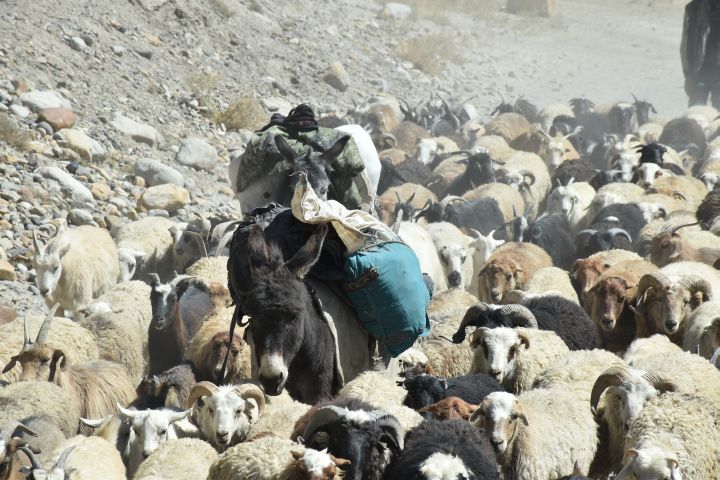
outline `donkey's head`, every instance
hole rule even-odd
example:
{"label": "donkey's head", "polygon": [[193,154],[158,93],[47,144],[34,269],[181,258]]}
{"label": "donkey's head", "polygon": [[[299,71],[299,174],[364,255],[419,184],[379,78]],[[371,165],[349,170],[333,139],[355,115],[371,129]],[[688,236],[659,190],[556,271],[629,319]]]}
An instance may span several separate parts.
{"label": "donkey's head", "polygon": [[324,225],[319,226],[300,250],[286,262],[277,245],[266,243],[262,228],[256,224],[250,233],[247,245],[247,255],[251,281],[243,306],[244,313],[251,318],[249,328],[254,346],[255,359],[259,367],[259,379],[268,395],[277,395],[281,393],[288,379],[289,366],[301,348],[306,332],[315,323],[312,318],[318,315],[313,305],[313,301],[303,280],[319,257],[328,227]]}
{"label": "donkey's head", "polygon": [[[327,200],[331,186],[331,182],[327,171],[332,171],[336,162],[337,158],[344,149],[351,136],[340,137],[325,153],[315,152],[309,149],[307,153],[298,155],[282,136],[276,134],[275,139],[276,146],[281,154],[289,163],[292,167],[293,173],[304,172],[307,176],[309,183],[318,196],[323,200]],[[290,186],[293,192],[299,179],[297,175],[293,175]]]}

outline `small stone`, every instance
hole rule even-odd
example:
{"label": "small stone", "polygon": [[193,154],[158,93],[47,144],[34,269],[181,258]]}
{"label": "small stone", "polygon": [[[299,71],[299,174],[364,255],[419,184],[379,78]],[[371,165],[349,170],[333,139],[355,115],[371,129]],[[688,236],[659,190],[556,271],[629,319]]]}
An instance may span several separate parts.
{"label": "small stone", "polygon": [[106,184],[102,182],[98,182],[91,185],[90,190],[94,198],[98,200],[106,201],[111,197],[112,191],[110,187]]}
{"label": "small stone", "polygon": [[9,108],[10,112],[14,114],[16,116],[20,118],[24,118],[28,117],[31,113],[30,109],[22,105],[16,104],[12,104]]}
{"label": "small stone", "polygon": [[77,120],[77,115],[69,109],[59,108],[50,108],[48,109],[44,109],[39,112],[39,121],[47,122],[52,128],[54,130],[59,130],[73,127]]}
{"label": "small stone", "polygon": [[75,36],[70,38],[68,42],[71,48],[77,51],[82,51],[86,49],[87,45],[83,39],[77,36]]}
{"label": "small stone", "polygon": [[334,88],[340,91],[346,91],[349,86],[350,78],[347,72],[342,64],[338,62],[333,62],[323,75],[322,80],[329,84]]}
{"label": "small stone", "polygon": [[54,130],[51,125],[46,122],[42,121],[36,124],[36,128],[46,134],[51,136],[54,134]]}
{"label": "small stone", "polygon": [[150,187],[143,193],[139,201],[141,206],[148,210],[159,209],[166,210],[173,213],[186,205],[190,202],[190,196],[188,190],[173,184],[164,184]]}
{"label": "small stone", "polygon": [[88,225],[97,226],[97,225],[93,218],[91,213],[87,210],[78,208],[74,208],[69,212],[68,217],[68,222],[72,224],[77,226]]}
{"label": "small stone", "polygon": [[94,39],[91,35],[87,34],[84,34],[80,35],[80,37],[85,43],[88,46],[92,46],[94,43]]}
{"label": "small stone", "polygon": [[52,90],[35,90],[19,94],[20,101],[34,112],[39,112],[44,109],[53,108],[62,108],[71,110],[72,106],[70,102],[59,93]]}
{"label": "small stone", "polygon": [[140,187],[145,187],[147,186],[146,182],[144,178],[140,176],[134,176],[133,179],[133,185]]}
{"label": "small stone", "polygon": [[155,217],[159,217],[168,218],[169,214],[167,210],[159,209],[153,209],[149,211],[148,212],[148,216]]}
{"label": "small stone", "polygon": [[11,323],[17,316],[15,309],[10,306],[6,305],[0,305],[0,325]]}
{"label": "small stone", "polygon": [[145,9],[149,11],[156,10],[158,9],[165,4],[168,0],[139,0],[139,4]]}
{"label": "small stone", "polygon": [[204,140],[199,138],[187,138],[182,143],[176,156],[176,161],[182,165],[197,169],[210,170],[214,167],[218,159],[218,155],[214,148]]}
{"label": "small stone", "polygon": [[147,59],[151,59],[153,55],[153,51],[149,49],[143,48],[139,49],[136,49],[136,53],[142,57]]}
{"label": "small stone", "polygon": [[135,175],[142,178],[147,186],[152,186],[170,183],[183,187],[185,183],[182,173],[171,167],[153,159],[142,158],[135,163],[134,170]]}
{"label": "small stone", "polygon": [[117,215],[110,214],[105,216],[105,221],[107,228],[111,231],[120,227],[124,222],[121,217]]}
{"label": "small stone", "polygon": [[38,168],[38,173],[43,177],[55,180],[63,187],[70,191],[73,199],[73,205],[79,207],[90,206],[94,205],[94,201],[91,192],[80,182],[70,174],[56,166],[46,166]]}
{"label": "small stone", "polygon": [[78,154],[82,158],[89,161],[92,160],[92,148],[90,139],[81,129],[62,129],[54,135],[60,139],[60,145],[70,149]]}
{"label": "small stone", "polygon": [[407,20],[412,14],[412,9],[410,6],[400,3],[390,2],[392,3],[387,3],[381,12],[382,17],[400,21]]}
{"label": "small stone", "polygon": [[5,281],[15,281],[16,277],[15,275],[15,271],[12,265],[6,260],[0,260],[0,280]]}
{"label": "small stone", "polygon": [[223,185],[218,189],[219,193],[232,197],[234,197],[234,193],[232,189],[229,187],[225,185]]}
{"label": "small stone", "polygon": [[144,143],[151,146],[157,146],[160,142],[160,137],[158,131],[152,126],[138,122],[128,117],[121,115],[117,115],[111,123],[113,127],[122,133],[130,137],[134,140],[140,143]]}
{"label": "small stone", "polygon": [[115,55],[120,56],[122,56],[126,50],[124,47],[117,45],[115,45],[111,47],[111,49]]}

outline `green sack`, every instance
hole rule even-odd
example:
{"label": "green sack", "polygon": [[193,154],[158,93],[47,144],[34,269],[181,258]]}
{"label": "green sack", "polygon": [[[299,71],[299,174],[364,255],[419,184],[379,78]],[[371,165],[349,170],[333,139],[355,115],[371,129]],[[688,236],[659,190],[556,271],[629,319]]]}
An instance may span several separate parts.
{"label": "green sack", "polygon": [[[262,176],[289,172],[292,167],[277,149],[274,139],[275,135],[281,135],[299,155],[309,151],[326,152],[336,141],[349,134],[335,129],[320,127],[316,129],[290,134],[287,130],[279,126],[273,126],[263,131],[256,132],[250,140],[241,158],[237,181],[238,191],[242,191]],[[361,209],[362,199],[353,178],[365,168],[356,145],[351,139],[332,165],[326,165],[326,170],[335,194],[333,198],[349,209]]]}

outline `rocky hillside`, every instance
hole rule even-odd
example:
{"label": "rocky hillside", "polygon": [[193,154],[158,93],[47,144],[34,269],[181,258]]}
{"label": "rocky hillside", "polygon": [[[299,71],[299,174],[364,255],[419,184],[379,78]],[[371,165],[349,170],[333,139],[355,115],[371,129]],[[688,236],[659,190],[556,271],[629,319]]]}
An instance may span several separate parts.
{"label": "rocky hillside", "polygon": [[523,95],[541,105],[585,94],[599,103],[629,97],[631,91],[654,102],[662,115],[672,115],[684,106],[678,50],[683,9],[676,2],[650,1],[645,2],[574,0],[561,1],[555,18],[533,18],[505,13],[501,0],[450,0],[446,3],[412,0],[407,8],[359,0],[95,0],[0,0],[0,281],[0,296],[20,313],[27,308],[33,290],[28,251],[33,230],[49,230],[48,223],[96,224],[105,227],[147,214],[172,215],[185,220],[239,215],[226,174],[231,155],[239,153],[250,132],[265,122],[272,111],[285,111],[299,102],[310,102],[319,112],[344,111],[382,89],[415,103],[436,91],[473,100],[485,116],[501,98]]}

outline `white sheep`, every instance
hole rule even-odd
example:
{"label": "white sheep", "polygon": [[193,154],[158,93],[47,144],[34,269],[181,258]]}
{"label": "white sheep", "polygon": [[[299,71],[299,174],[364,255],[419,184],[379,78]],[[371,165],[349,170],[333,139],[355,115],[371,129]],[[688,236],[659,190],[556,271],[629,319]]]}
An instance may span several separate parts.
{"label": "white sheep", "polygon": [[[473,249],[472,264],[472,272],[480,272],[484,267],[492,254],[497,248],[505,243],[505,240],[498,240],[494,238],[495,230],[490,231],[487,236],[474,229],[470,229],[474,237],[467,246]],[[466,289],[469,293],[478,292],[479,287],[478,282],[478,276],[473,274],[469,285]]]}
{"label": "white sheep", "polygon": [[368,371],[363,373],[345,385],[338,393],[336,399],[353,398],[364,401],[378,409],[387,411],[398,419],[404,434],[422,422],[422,416],[413,410],[402,404],[408,392],[402,386],[397,385],[400,378],[392,376],[386,372]]}
{"label": "white sheep", "polygon": [[669,338],[663,334],[656,334],[649,337],[643,338],[638,338],[633,341],[623,355],[623,358],[628,365],[634,366],[636,361],[659,354],[682,352],[682,348],[671,342]]}
{"label": "white sheep", "polygon": [[80,404],[76,399],[62,388],[49,382],[28,381],[10,384],[0,389],[0,425],[4,425],[12,421],[33,416],[42,416],[48,419],[60,429],[65,436],[72,436],[77,432],[80,418]]}
{"label": "white sheep", "polygon": [[716,146],[712,149],[708,148],[711,156],[707,158],[700,169],[700,172],[698,177],[705,185],[708,191],[712,191],[720,180],[720,148]]}
{"label": "white sheep", "polygon": [[474,251],[469,247],[470,239],[454,225],[447,222],[439,222],[426,225],[425,228],[433,241],[442,265],[449,288],[466,288],[470,285],[473,274],[473,263],[472,259]]}
{"label": "white sheep", "polygon": [[622,469],[613,480],[647,479],[652,480],[704,480],[720,478],[720,430],[716,427],[719,421],[717,407],[701,397],[678,393],[669,393],[649,400],[644,410],[630,428],[625,444],[625,452]]}
{"label": "white sheep", "polygon": [[[515,291],[528,296],[536,295],[549,295],[547,294],[557,295],[579,304],[578,296],[571,282],[570,277],[566,271],[557,267],[545,267],[536,271],[527,284],[525,291]],[[502,302],[509,303],[504,298]]]}
{"label": "white sheep", "polygon": [[573,110],[568,105],[562,104],[550,104],[541,109],[536,119],[544,132],[549,132],[553,124],[554,119],[559,116],[575,117]]}
{"label": "white sheep", "polygon": [[704,303],[692,312],[687,321],[683,346],[684,350],[697,354],[709,360],[720,346],[720,302],[716,301]]}
{"label": "white sheep", "polygon": [[120,257],[121,282],[133,279],[146,280],[147,273],[157,273],[164,282],[172,277],[174,269],[174,251],[175,239],[170,229],[181,228],[183,224],[178,224],[168,219],[160,217],[147,217],[142,219],[122,225],[112,232]]}
{"label": "white sheep", "polygon": [[586,217],[587,210],[592,202],[596,194],[595,190],[588,182],[575,182],[572,177],[566,186],[559,185],[548,195],[547,202],[547,213],[560,213],[567,219],[569,224],[576,230],[584,227],[592,219],[582,222]]}
{"label": "white sheep", "polygon": [[245,441],[252,426],[263,413],[265,405],[265,396],[258,386],[252,384],[215,386],[212,382],[204,381],[196,384],[191,391],[188,398],[187,406],[193,409],[192,420],[198,427],[204,438],[219,451],[223,451],[237,443]]}
{"label": "white sheep", "polygon": [[212,464],[218,456],[216,451],[207,442],[192,438],[170,440],[160,445],[140,466],[132,480],[158,480],[162,479],[183,480],[192,480],[205,479]]}
{"label": "white sheep", "polygon": [[284,438],[290,438],[292,432],[295,424],[310,408],[309,405],[293,400],[285,390],[280,396],[267,396],[263,414],[252,426],[248,438],[251,439],[257,438],[268,434]]}
{"label": "white sheep", "polygon": [[118,251],[107,230],[89,226],[81,226],[70,230],[59,230],[56,236],[45,245],[40,240],[34,231],[34,256],[33,263],[36,270],[36,280],[39,291],[49,306],[59,303],[62,310],[76,314],[98,297],[112,288],[117,282],[119,274]]}
{"label": "white sheep", "polygon": [[637,177],[636,184],[643,188],[649,188],[652,186],[656,179],[669,176],[674,176],[675,174],[673,171],[666,169],[655,163],[651,162],[647,162],[639,165],[635,170],[635,174]]}
{"label": "white sheep", "polygon": [[500,182],[513,186],[519,190],[523,195],[526,204],[534,216],[540,211],[540,207],[551,188],[551,179],[547,166],[541,157],[536,154],[528,152],[517,152],[495,171]]}
{"label": "white sheep", "polygon": [[228,280],[228,256],[211,256],[199,259],[187,268],[185,272],[187,275],[191,275],[206,281],[208,283],[214,282],[216,283],[227,284]]}
{"label": "white sheep", "polygon": [[251,479],[256,480],[336,480],[340,472],[335,468],[345,465],[347,461],[337,459],[325,451],[321,451],[305,448],[301,445],[287,439],[271,436],[267,436],[253,441],[239,444],[221,454],[212,465],[207,478],[217,480]]}
{"label": "white sheep", "polygon": [[488,395],[472,416],[471,421],[483,429],[496,453],[498,462],[506,479],[522,480],[556,479],[563,476],[576,474],[587,475],[597,449],[597,426],[587,403],[578,398],[575,393],[558,389],[546,390],[542,389],[529,391],[517,396],[504,392],[494,392]]}
{"label": "white sheep", "polygon": [[118,409],[122,417],[132,423],[132,435],[129,446],[129,455],[127,469],[129,475],[133,475],[141,463],[157,449],[161,443],[171,439],[183,438],[189,436],[197,436],[197,432],[187,433],[187,424],[180,425],[180,422],[186,419],[191,414],[192,410],[178,411],[169,409],[145,410],[141,411],[126,409],[119,405]]}
{"label": "white sheep", "polygon": [[471,373],[487,373],[495,378],[509,391],[519,393],[529,390],[538,374],[566,355],[570,351],[565,343],[555,332],[525,328],[490,328],[480,327],[472,334],[470,344],[474,351]]}
{"label": "white sheep", "polygon": [[434,243],[430,235],[422,226],[415,223],[403,221],[400,225],[398,233],[401,239],[413,250],[419,261],[422,272],[429,275],[435,284],[435,292],[440,292],[448,289],[448,285],[445,276],[444,270],[440,260]]}
{"label": "white sheep", "polygon": [[[95,479],[112,480],[125,480],[126,470],[120,455],[115,446],[100,437],[88,437],[77,435],[58,445],[51,457],[58,460],[53,462],[54,467],[46,470],[42,469],[33,469],[32,478],[41,479],[43,471],[52,472],[47,478],[50,480],[55,478],[73,480]],[[57,474],[58,470],[62,472],[63,476],[53,477],[52,474]]]}

